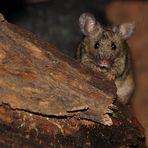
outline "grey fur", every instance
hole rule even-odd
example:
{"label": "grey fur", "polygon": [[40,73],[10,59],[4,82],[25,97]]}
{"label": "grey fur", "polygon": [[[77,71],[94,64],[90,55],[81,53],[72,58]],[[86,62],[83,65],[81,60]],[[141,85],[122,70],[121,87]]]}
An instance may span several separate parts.
{"label": "grey fur", "polygon": [[[132,69],[131,64],[131,60],[129,52],[129,48],[127,43],[126,40],[128,38],[132,35],[134,26],[132,26],[132,23],[126,23],[119,26],[114,26],[106,28],[102,27],[99,22],[96,22],[93,15],[88,13],[85,13],[80,16],[80,27],[83,34],[85,35],[78,47],[77,52],[76,59],[80,62],[96,71],[100,71],[104,73],[110,79],[114,79],[117,87],[117,93],[119,100],[123,103],[128,103],[129,100],[133,92],[135,86],[134,82]],[[92,27],[90,32],[89,26],[90,25],[84,24],[85,21],[89,24],[88,19],[86,20],[82,20],[87,18],[87,14],[92,24],[96,24],[92,30]],[[84,21],[83,22],[83,26],[81,25],[81,21]],[[85,28],[85,30],[88,33],[83,33]],[[84,25],[86,27],[84,28],[83,28]],[[86,16],[82,18],[82,16]],[[92,20],[91,18],[92,15]]]}

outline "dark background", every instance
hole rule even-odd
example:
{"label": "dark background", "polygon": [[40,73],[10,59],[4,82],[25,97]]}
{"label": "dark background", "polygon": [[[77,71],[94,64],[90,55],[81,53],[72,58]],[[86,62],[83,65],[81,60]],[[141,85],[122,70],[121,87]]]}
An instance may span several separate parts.
{"label": "dark background", "polygon": [[88,11],[91,12],[96,15],[99,19],[101,23],[106,24],[106,21],[104,15],[104,9],[106,5],[110,1],[98,0],[93,1],[87,0],[78,0],[80,1],[72,0],[42,0],[46,2],[39,2],[36,0],[37,2],[33,4],[32,0],[25,1],[15,0],[1,0],[0,3],[1,11],[5,16],[5,17],[8,21],[18,25],[29,30],[38,35],[42,38],[54,44],[65,53],[73,57],[74,55],[74,51],[76,48],[79,41],[80,41],[81,35],[79,28],[78,19],[81,13]]}
{"label": "dark background", "polygon": [[82,36],[80,32],[78,21],[79,16],[84,12],[93,12],[101,24],[106,25],[112,22],[118,24],[122,22],[131,21],[135,21],[136,28],[134,36],[128,41],[130,46],[133,59],[134,70],[136,78],[136,88],[135,93],[132,99],[134,110],[138,119],[145,129],[147,138],[148,136],[148,2],[142,0],[140,1],[135,1],[133,0],[129,1],[119,0],[121,1],[101,0],[39,0],[5,0],[0,0],[0,12],[4,14],[5,18],[10,22],[15,24],[30,31],[58,47],[61,51],[70,56],[74,58],[75,51],[78,44]]}

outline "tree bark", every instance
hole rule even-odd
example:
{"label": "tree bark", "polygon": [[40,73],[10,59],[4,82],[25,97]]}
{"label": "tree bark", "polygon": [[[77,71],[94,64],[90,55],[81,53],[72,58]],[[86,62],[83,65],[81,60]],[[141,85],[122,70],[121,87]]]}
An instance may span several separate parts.
{"label": "tree bark", "polygon": [[0,146],[10,146],[14,147],[27,146],[38,147],[36,146],[52,147],[94,147],[98,146],[103,147],[118,147],[130,145],[136,145],[144,147],[143,130],[131,113],[127,106],[123,106],[119,103],[114,103],[116,96],[116,88],[114,82],[107,80],[105,76],[100,73],[96,73],[87,68],[59,52],[53,45],[41,40],[28,31],[19,28],[9,23],[0,14]]}

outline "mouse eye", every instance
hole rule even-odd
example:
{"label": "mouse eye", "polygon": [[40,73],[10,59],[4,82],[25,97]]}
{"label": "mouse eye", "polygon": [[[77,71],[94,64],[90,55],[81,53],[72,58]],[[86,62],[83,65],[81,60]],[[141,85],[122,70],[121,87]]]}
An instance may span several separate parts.
{"label": "mouse eye", "polygon": [[113,41],[111,44],[111,49],[115,50],[116,49],[116,45]]}
{"label": "mouse eye", "polygon": [[94,46],[95,50],[96,49],[100,47],[100,45],[99,41],[97,41]]}

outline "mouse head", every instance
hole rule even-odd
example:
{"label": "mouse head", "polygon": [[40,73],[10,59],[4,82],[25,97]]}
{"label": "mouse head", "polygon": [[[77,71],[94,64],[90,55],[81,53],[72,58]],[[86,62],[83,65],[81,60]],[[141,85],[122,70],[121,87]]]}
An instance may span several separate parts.
{"label": "mouse head", "polygon": [[86,48],[85,47],[86,52],[90,55],[91,58],[95,60],[95,64],[101,68],[110,69],[116,58],[122,54],[126,53],[126,42],[125,42],[132,34],[134,30],[134,24],[132,23],[125,23],[118,26],[116,26],[105,28],[101,26],[99,22],[97,22],[95,18],[92,14],[88,13],[84,13],[80,16],[79,21],[81,31],[85,37],[84,40]]}

